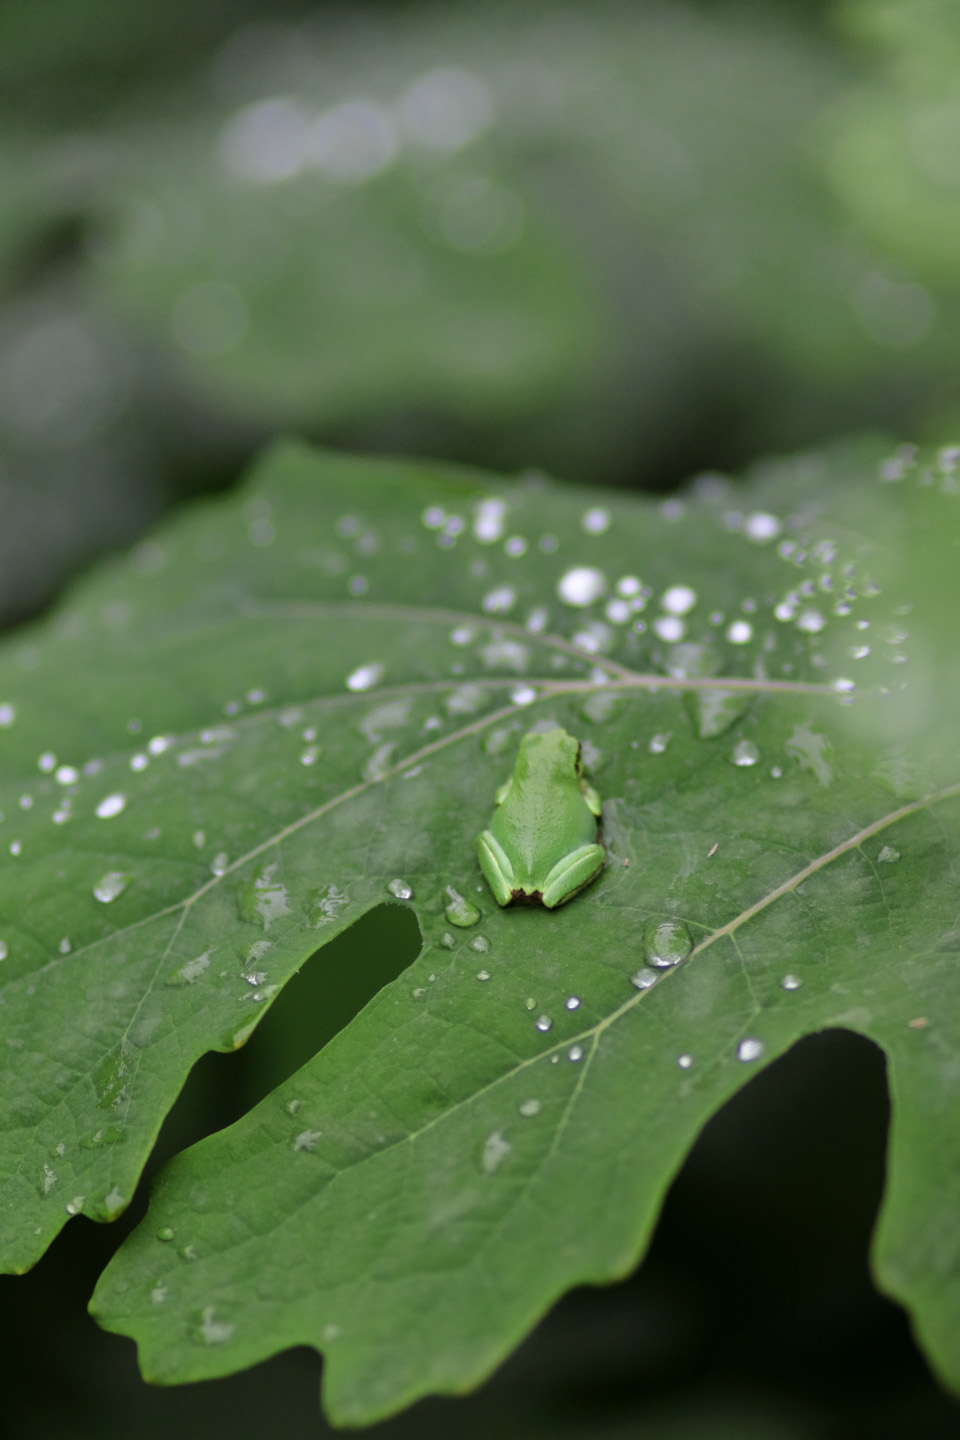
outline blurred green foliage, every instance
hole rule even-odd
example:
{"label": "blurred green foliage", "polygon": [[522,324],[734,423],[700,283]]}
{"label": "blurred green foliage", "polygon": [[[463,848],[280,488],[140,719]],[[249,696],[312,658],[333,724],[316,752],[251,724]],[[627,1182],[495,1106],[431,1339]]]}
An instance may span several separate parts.
{"label": "blurred green foliage", "polygon": [[416,451],[510,467],[533,464],[582,479],[668,488],[698,466],[738,466],[759,451],[794,447],[865,425],[936,440],[952,411],[960,268],[954,243],[957,13],[945,0],[840,5],[555,3],[323,5],[95,0],[10,1],[0,15],[0,500],[5,516],[0,604],[8,618],[39,605],[64,572],[95,552],[130,537],[176,496],[228,480],[255,445],[280,428],[355,447]]}

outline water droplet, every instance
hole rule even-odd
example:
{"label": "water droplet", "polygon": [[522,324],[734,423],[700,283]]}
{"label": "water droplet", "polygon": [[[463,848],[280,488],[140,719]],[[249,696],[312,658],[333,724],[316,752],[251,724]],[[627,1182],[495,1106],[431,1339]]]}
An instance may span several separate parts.
{"label": "water droplet", "polygon": [[447,950],[451,950],[455,948],[457,942],[454,936],[448,932],[444,932],[440,938],[440,945]]}
{"label": "water droplet", "polygon": [[166,985],[173,987],[179,987],[194,984],[208,968],[215,947],[212,947],[181,966],[170,974],[165,981]]}
{"label": "water droplet", "polygon": [[535,1098],[531,1098],[520,1103],[517,1108],[520,1115],[525,1118],[533,1118],[540,1114],[542,1109],[542,1105],[540,1100]]}
{"label": "water droplet", "polygon": [[78,783],[80,776],[79,772],[75,767],[67,765],[61,765],[55,772],[55,780],[62,785],[72,785]]}
{"label": "water droplet", "polygon": [[308,1129],[296,1135],[291,1141],[291,1147],[295,1152],[304,1151],[312,1152],[316,1144],[322,1137],[322,1132]]}
{"label": "water droplet", "polygon": [[686,627],[684,622],[679,616],[669,615],[658,616],[652,623],[652,628],[659,638],[668,643],[676,643],[682,640],[686,632]]}
{"label": "water droplet", "polygon": [[347,676],[345,683],[349,691],[356,692],[362,692],[370,689],[377,685],[384,673],[384,664],[377,662],[371,662],[357,668]]}
{"label": "water droplet", "polygon": [[534,997],[526,997],[523,1003],[526,1011],[531,1012],[536,1008],[536,1001]]}
{"label": "water droplet", "polygon": [[492,614],[503,614],[509,612],[516,603],[517,595],[513,587],[506,585],[502,585],[495,588],[482,598],[481,606],[485,613]]}
{"label": "water droplet", "polygon": [[85,1195],[77,1195],[70,1201],[65,1204],[65,1210],[67,1214],[73,1216],[82,1212],[85,1202]]}
{"label": "water droplet", "polygon": [[174,742],[174,737],[167,735],[159,735],[152,738],[149,742],[147,748],[151,755],[156,756],[165,752]]}
{"label": "water droplet", "polygon": [[18,840],[13,840],[9,846],[9,851],[12,856],[19,856],[22,852],[22,843]]}
{"label": "water droplet", "polygon": [[485,982],[491,980],[491,972],[485,969],[482,969],[475,973],[477,981]]}
{"label": "water droplet", "polygon": [[685,585],[675,585],[668,588],[661,598],[661,607],[670,615],[678,617],[685,615],[695,607],[698,598],[696,592],[692,587]]}
{"label": "water droplet", "polygon": [[870,646],[867,644],[862,644],[851,647],[849,654],[855,659],[866,658],[870,653]]}
{"label": "water droplet", "polygon": [[879,852],[877,858],[878,862],[883,863],[897,863],[901,858],[901,853],[890,846],[884,845]]}
{"label": "water droplet", "polygon": [[96,815],[101,818],[111,818],[121,813],[125,808],[127,802],[124,794],[116,793],[104,798],[96,807]]}
{"label": "water droplet", "polygon": [[446,886],[445,893],[449,898],[445,905],[445,915],[450,923],[461,928],[468,928],[478,923],[481,917],[481,912],[473,903],[465,898],[451,886]]}
{"label": "water droplet", "polygon": [[631,978],[631,983],[639,990],[644,990],[652,987],[657,981],[659,977],[655,971],[647,967],[641,967]]}
{"label": "water droplet", "polygon": [[594,507],[587,510],[581,518],[581,525],[586,534],[597,535],[605,533],[610,525],[610,515],[608,511],[600,507]]}
{"label": "water droplet", "polygon": [[304,766],[313,766],[317,761],[321,753],[321,746],[314,744],[306,747],[300,754],[300,763]]}
{"label": "water droplet", "polygon": [[16,717],[16,710],[14,705],[8,702],[2,702],[0,705],[0,728],[8,728],[14,724]]}
{"label": "water droplet", "polygon": [[677,1065],[682,1069],[690,1069],[693,1064],[693,1056],[688,1053],[684,1053],[677,1057]]}
{"label": "water droplet", "polygon": [[93,894],[97,900],[103,903],[110,903],[120,896],[133,880],[132,874],[116,871],[110,871],[103,875],[93,886]]}
{"label": "water droplet", "polygon": [[569,1011],[576,1011],[580,1006],[581,1002],[580,998],[574,995],[570,995],[565,1002],[565,1008]]}
{"label": "water droplet", "polygon": [[796,621],[796,625],[799,630],[812,634],[818,633],[826,626],[826,621],[822,613],[814,609],[809,609],[802,612]]}
{"label": "water droplet", "polygon": [[567,1053],[567,1058],[572,1062],[578,1062],[583,1058],[584,1052],[583,1047],[578,1044],[574,1044],[569,1049]]}
{"label": "water droplet", "polygon": [[794,991],[800,988],[803,982],[799,977],[790,972],[782,977],[779,983],[781,988],[785,991]]}
{"label": "water droplet", "polygon": [[362,777],[366,782],[375,783],[385,779],[393,768],[394,758],[397,747],[395,742],[384,742],[373,751],[362,770]]}
{"label": "water droplet", "polygon": [[740,692],[709,688],[702,690],[684,692],[682,702],[686,713],[690,719],[698,739],[713,739],[725,733],[745,714],[750,704],[749,697]]}
{"label": "water droplet", "polygon": [[8,947],[5,941],[0,940],[0,962],[8,957]]}
{"label": "water droplet", "polygon": [[748,739],[741,739],[734,747],[730,757],[734,765],[740,767],[752,767],[759,761],[760,757],[759,749],[754,742]]}
{"label": "water droplet", "polygon": [[239,896],[239,912],[241,919],[249,923],[258,924],[267,930],[274,921],[290,913],[286,887],[274,879],[279,863],[275,861],[268,865],[261,867],[252,879],[242,889]]}
{"label": "water droplet", "polygon": [[754,1038],[745,1038],[739,1042],[737,1049],[737,1058],[743,1062],[751,1062],[761,1057],[764,1052],[765,1046],[761,1040]]}
{"label": "water droplet", "polygon": [[651,754],[657,754],[664,753],[667,748],[673,732],[664,732],[653,735],[648,744],[648,749]]}
{"label": "water droplet", "polygon": [[680,922],[672,920],[651,920],[645,927],[643,933],[643,944],[644,958],[652,965],[658,968],[668,968],[681,962],[692,952],[693,941],[685,925]]}
{"label": "water droplet", "polygon": [[170,1242],[174,1240],[176,1231],[170,1226],[162,1226],[157,1232],[157,1238],[163,1242]]}
{"label": "water droplet", "polygon": [[210,1345],[218,1345],[227,1342],[232,1336],[235,1330],[235,1324],[221,1321],[216,1319],[216,1308],[211,1304],[202,1310],[200,1322],[194,1334],[194,1339],[203,1344]]}
{"label": "water droplet", "polygon": [[578,566],[570,569],[562,576],[557,586],[557,593],[562,602],[573,608],[582,608],[592,605],[602,597],[607,589],[607,579],[601,570],[592,567]]}
{"label": "water droplet", "polygon": [[[507,509],[506,502],[499,498],[486,498],[476,502],[474,509],[473,534],[481,544],[493,544],[502,537]],[[440,525],[442,524],[443,512],[441,511]]]}
{"label": "water droplet", "polygon": [[37,763],[39,769],[45,773],[49,773],[53,771],[56,765],[56,755],[51,752],[45,752],[39,756]]}
{"label": "water droplet", "polygon": [[510,691],[509,697],[512,704],[523,707],[533,703],[537,697],[536,691],[533,687],[527,686],[517,686]]}
{"label": "water droplet", "polygon": [[126,1127],[114,1125],[106,1125],[98,1128],[81,1136],[78,1143],[82,1149],[95,1150],[114,1145],[125,1143],[127,1136]]}
{"label": "water droplet", "polygon": [[844,677],[837,677],[832,682],[832,688],[837,692],[841,694],[849,694],[855,691],[856,687],[855,683],[852,679]]}
{"label": "water droplet", "polygon": [[777,538],[782,531],[782,523],[776,516],[763,512],[755,512],[746,517],[743,526],[743,532],[748,538],[756,543],[765,543]]}
{"label": "water droplet", "polygon": [[738,619],[732,622],[726,630],[726,637],[732,644],[747,644],[753,637],[753,626],[747,621]]}
{"label": "water droplet", "polygon": [[398,878],[394,878],[387,883],[387,887],[388,892],[398,899],[405,900],[412,900],[414,897],[414,891],[411,885],[405,880]]}
{"label": "water droplet", "polygon": [[541,1014],[535,1022],[536,1029],[542,1033],[547,1033],[552,1029],[553,1023],[552,1019],[547,1014]]}
{"label": "water droplet", "polygon": [[481,656],[487,668],[504,668],[511,669],[518,674],[523,674],[529,667],[530,652],[528,646],[509,638],[499,637],[492,640],[480,650]]}
{"label": "water droplet", "polygon": [[296,1098],[292,1098],[284,1104],[284,1109],[287,1114],[292,1116],[296,1114],[301,1107],[302,1101]]}
{"label": "water droplet", "polygon": [[492,1174],[498,1169],[512,1152],[512,1145],[506,1140],[501,1131],[495,1131],[488,1136],[483,1145],[480,1160],[481,1168],[485,1174]]}
{"label": "water droplet", "polygon": [[178,1253],[183,1260],[188,1263],[192,1263],[196,1261],[198,1257],[198,1252],[195,1245],[189,1244],[180,1248]]}
{"label": "water droplet", "polygon": [[525,538],[521,536],[513,536],[506,541],[504,547],[505,553],[512,558],[518,558],[524,555],[527,550],[527,542]]}
{"label": "water droplet", "polygon": [[225,874],[229,868],[229,858],[226,852],[220,852],[213,859],[210,866],[210,870],[214,876],[219,877]]}

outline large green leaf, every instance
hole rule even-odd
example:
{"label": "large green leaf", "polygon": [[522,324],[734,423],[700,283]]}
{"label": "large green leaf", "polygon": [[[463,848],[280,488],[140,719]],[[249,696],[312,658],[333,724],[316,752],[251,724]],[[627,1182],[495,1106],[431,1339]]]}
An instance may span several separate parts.
{"label": "large green leaf", "polygon": [[[624,1274],[642,1253],[665,1188],[704,1121],[763,1065],[808,1031],[842,1025],[874,1037],[888,1054],[894,1110],[888,1190],[877,1242],[877,1276],[909,1305],[931,1357],[949,1383],[959,1384],[956,875],[960,787],[955,751],[956,453],[925,463],[871,446],[764,467],[746,491],[706,476],[686,500],[642,501],[430,467],[347,459],[287,446],[265,459],[239,498],[198,509],[89,582],[60,615],[0,654],[5,860],[0,868],[5,1116],[2,1144],[3,1259],[8,1268],[28,1267],[74,1211],[107,1220],[126,1206],[164,1116],[198,1055],[241,1045],[286,979],[320,946],[382,900],[413,907],[424,938],[421,956],[303,1069],[236,1125],[183,1154],[161,1174],[148,1217],[110,1266],[94,1302],[104,1325],[137,1336],[146,1374],[168,1382],[222,1374],[299,1342],[325,1349],[327,1402],[334,1417],[361,1424],[429,1390],[461,1390],[489,1371],[565,1287]],[[556,723],[579,735],[603,805],[608,868],[593,886],[562,910],[498,909],[481,882],[473,845],[526,728]],[[674,928],[676,966],[655,964],[665,924]]]}

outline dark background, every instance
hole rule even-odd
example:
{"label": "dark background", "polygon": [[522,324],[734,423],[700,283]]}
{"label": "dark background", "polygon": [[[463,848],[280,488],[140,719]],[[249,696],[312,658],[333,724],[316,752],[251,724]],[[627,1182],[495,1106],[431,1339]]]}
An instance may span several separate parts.
{"label": "dark background", "polygon": [[[0,619],[8,627],[42,613],[93,558],[136,540],[167,508],[230,485],[259,446],[281,431],[352,449],[399,451],[653,491],[867,428],[900,440],[956,441],[960,425],[960,113],[951,90],[960,67],[960,10],[949,0],[909,6],[879,0],[617,4],[591,0],[302,5],[241,0],[4,0],[0,14]],[[672,1188],[648,1258],[629,1282],[569,1295],[490,1382],[469,1399],[426,1401],[374,1433],[416,1436],[789,1440],[960,1436],[960,1405],[936,1388],[899,1309],[875,1293],[868,1272],[868,1242],[882,1192],[888,1102],[882,1054],[860,1037],[834,1032],[810,1038],[755,1079],[706,1129]],[[146,1182],[128,1214],[111,1228],[73,1221],[31,1276],[0,1280],[5,1374],[0,1419],[14,1437],[212,1436],[320,1435],[317,1355],[295,1351],[229,1380],[163,1391],[140,1382],[130,1342],[100,1333],[84,1312],[96,1275],[145,1205]],[[202,1060],[165,1127],[155,1162],[234,1119],[306,1059],[417,953],[407,913],[386,905],[316,956],[279,998],[243,1053]]]}

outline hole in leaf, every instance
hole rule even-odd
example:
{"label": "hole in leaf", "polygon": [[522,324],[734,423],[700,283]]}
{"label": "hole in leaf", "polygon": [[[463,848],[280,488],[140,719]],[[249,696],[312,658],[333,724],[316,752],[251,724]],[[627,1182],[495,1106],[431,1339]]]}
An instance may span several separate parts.
{"label": "hole in leaf", "polygon": [[417,957],[423,943],[414,911],[406,906],[383,904],[376,907],[315,953],[284,986],[244,1047],[229,1054],[211,1052],[198,1060],[164,1126],[155,1158],[163,1160],[204,1136],[233,1123],[320,1051],[381,989],[400,975]]}

